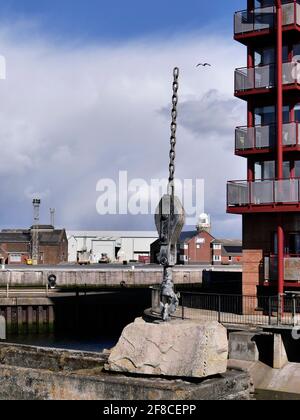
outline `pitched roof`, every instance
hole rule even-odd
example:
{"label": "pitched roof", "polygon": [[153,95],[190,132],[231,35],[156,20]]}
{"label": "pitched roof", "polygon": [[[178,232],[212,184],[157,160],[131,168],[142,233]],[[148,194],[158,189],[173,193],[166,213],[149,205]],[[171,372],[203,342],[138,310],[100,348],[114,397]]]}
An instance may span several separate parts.
{"label": "pitched roof", "polygon": [[179,239],[179,242],[184,242],[188,241],[196,236],[197,236],[198,232],[196,231],[184,231],[186,232],[182,232]]}
{"label": "pitched roof", "polygon": [[222,256],[242,256],[243,252],[243,250],[242,246],[226,246],[226,245],[222,247]]}
{"label": "pitched roof", "polygon": [[13,232],[0,232],[0,243],[26,243],[30,242],[30,233],[28,232],[22,231],[24,232],[15,232],[11,231]]}
{"label": "pitched roof", "polygon": [[40,232],[39,235],[39,241],[41,245],[56,245],[60,243],[64,232],[64,230],[55,230],[51,232]]}
{"label": "pitched roof", "polygon": [[[15,230],[17,231],[11,230],[0,231],[0,243],[29,243],[31,240],[31,232],[28,230]],[[52,230],[50,231],[45,231],[39,232],[39,241],[41,245],[56,245],[60,243],[65,231],[63,230]]]}
{"label": "pitched roof", "polygon": [[238,239],[220,239],[218,238],[213,240],[213,243],[218,244],[220,244],[224,246],[242,246],[242,240]]}

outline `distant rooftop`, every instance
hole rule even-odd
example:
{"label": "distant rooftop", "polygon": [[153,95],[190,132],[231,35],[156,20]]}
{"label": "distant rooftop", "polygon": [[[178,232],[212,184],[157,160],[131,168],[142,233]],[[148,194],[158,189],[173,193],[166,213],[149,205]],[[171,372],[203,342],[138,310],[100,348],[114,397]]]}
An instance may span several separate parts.
{"label": "distant rooftop", "polygon": [[157,231],[90,231],[86,230],[88,231],[67,231],[67,236],[68,238],[75,237],[86,238],[84,237],[103,238],[155,238],[159,237]]}

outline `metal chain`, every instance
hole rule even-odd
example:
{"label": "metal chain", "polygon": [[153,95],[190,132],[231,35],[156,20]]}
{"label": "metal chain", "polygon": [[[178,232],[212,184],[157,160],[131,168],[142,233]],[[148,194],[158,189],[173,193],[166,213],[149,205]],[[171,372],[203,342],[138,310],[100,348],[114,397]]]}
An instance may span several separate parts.
{"label": "metal chain", "polygon": [[179,86],[179,68],[175,67],[173,72],[174,78],[173,84],[172,109],[171,115],[172,119],[171,126],[171,137],[170,141],[171,147],[170,153],[169,176],[169,184],[173,184],[174,180],[175,170],[175,162],[176,154],[175,150],[176,146],[177,119],[178,92]]}

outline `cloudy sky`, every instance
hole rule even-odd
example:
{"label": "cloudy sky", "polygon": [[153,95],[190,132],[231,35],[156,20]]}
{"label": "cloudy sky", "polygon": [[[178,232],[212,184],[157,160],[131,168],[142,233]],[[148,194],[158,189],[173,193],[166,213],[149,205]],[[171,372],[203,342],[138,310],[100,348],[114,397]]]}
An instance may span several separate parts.
{"label": "cloudy sky", "polygon": [[[69,229],[119,230],[134,229],[154,229],[153,216],[100,216],[95,209],[99,194],[95,189],[99,180],[105,178],[117,179],[119,171],[127,170],[129,179],[142,178],[146,180],[167,177],[170,128],[170,107],[172,72],[174,65],[181,68],[177,168],[178,178],[205,179],[205,211],[211,214],[215,236],[240,237],[240,217],[226,215],[226,180],[245,178],[245,160],[233,156],[234,138],[234,126],[245,124],[245,111],[243,103],[233,98],[233,68],[245,66],[245,50],[233,41],[232,26],[234,10],[244,9],[246,1],[238,0],[206,2],[198,0],[153,0],[149,2],[138,0],[7,0],[0,5],[0,52],[7,60],[7,79],[0,82],[0,193],[2,204],[0,211],[0,227],[28,227],[32,222],[31,199],[37,195],[42,198],[41,222],[49,223],[49,207],[56,207],[56,223]],[[195,64],[204,60],[213,64],[212,68],[198,69]]]}

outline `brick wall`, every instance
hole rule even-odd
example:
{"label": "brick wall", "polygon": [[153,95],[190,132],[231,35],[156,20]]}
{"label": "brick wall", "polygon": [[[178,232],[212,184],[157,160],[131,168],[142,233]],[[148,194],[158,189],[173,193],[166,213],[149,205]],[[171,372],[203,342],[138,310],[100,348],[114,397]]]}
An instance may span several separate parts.
{"label": "brick wall", "polygon": [[214,238],[207,232],[199,232],[196,236],[190,239],[186,244],[189,248],[181,251],[186,255],[187,259],[186,263],[207,263],[211,264],[212,259],[211,242]]}

